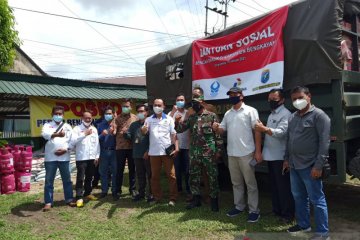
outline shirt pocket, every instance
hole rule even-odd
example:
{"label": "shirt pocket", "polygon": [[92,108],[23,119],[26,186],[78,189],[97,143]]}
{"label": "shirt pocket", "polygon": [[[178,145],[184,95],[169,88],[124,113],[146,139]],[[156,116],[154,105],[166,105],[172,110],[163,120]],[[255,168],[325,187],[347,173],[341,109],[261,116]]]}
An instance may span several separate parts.
{"label": "shirt pocket", "polygon": [[301,132],[313,131],[313,130],[315,126],[315,125],[312,119],[307,119],[303,121],[300,128]]}
{"label": "shirt pocket", "polygon": [[204,135],[213,134],[213,130],[211,124],[212,123],[206,123],[202,124],[201,128]]}

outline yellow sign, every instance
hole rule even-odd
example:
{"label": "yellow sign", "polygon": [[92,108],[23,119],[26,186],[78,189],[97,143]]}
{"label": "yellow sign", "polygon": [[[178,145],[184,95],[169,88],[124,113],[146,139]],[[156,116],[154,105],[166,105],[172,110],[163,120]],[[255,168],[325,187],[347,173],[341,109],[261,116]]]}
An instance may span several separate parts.
{"label": "yellow sign", "polygon": [[82,113],[86,110],[92,112],[94,120],[100,118],[100,110],[108,106],[112,106],[115,110],[117,114],[121,114],[121,105],[122,99],[112,100],[65,100],[55,99],[40,97],[29,97],[30,113],[31,133],[32,137],[37,137],[41,136],[41,130],[43,126],[46,122],[52,121],[52,117],[51,113],[54,106],[58,105],[64,107],[64,120],[73,127],[81,123],[81,119]]}

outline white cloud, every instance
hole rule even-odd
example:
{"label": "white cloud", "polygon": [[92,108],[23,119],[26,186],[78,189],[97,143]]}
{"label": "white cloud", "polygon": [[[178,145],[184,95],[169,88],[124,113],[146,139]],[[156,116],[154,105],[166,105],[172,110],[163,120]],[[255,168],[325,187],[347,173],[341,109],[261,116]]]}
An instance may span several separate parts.
{"label": "white cloud", "polygon": [[[74,1],[64,0],[9,0],[10,6],[69,16],[93,20],[131,27],[187,36],[183,37],[152,33],[98,24],[46,15],[38,13],[32,13],[20,10],[14,10],[20,38],[24,40],[22,48],[36,63],[51,75],[62,77],[87,79],[91,78],[145,74],[144,68],[146,59],[160,52],[190,43],[194,36],[203,37],[205,22],[205,12],[204,7],[205,1],[199,0],[144,0],[140,1],[128,0],[78,0]],[[238,23],[250,17],[242,12],[254,16],[266,11],[266,8],[273,9],[291,2],[294,0],[275,0],[269,1],[257,0],[263,7],[255,4],[253,0],[239,1],[229,3],[235,7],[228,7],[228,27],[232,23]],[[223,20],[214,13],[209,11],[208,31],[212,31],[213,26],[217,31],[221,26]],[[40,41],[48,44],[37,43],[32,41]],[[67,46],[68,48],[54,46],[53,45]],[[256,10],[243,4],[251,6],[259,10]]]}

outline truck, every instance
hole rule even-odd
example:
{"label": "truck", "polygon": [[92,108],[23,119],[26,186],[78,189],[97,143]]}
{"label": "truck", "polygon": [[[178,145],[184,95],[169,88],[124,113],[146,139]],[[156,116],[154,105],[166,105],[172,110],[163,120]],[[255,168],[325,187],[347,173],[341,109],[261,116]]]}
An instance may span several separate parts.
{"label": "truck", "polygon": [[[331,140],[329,152],[329,162],[331,166],[331,175],[328,181],[340,183],[346,181],[347,173],[354,177],[360,178],[360,125],[360,74],[359,70],[360,26],[360,0],[301,0],[288,5],[288,14],[285,26],[283,30],[284,58],[284,78],[282,87],[285,91],[287,99],[285,104],[292,112],[296,110],[290,105],[289,92],[294,86],[308,86],[312,95],[312,103],[326,112],[331,120]],[[155,98],[162,98],[168,106],[174,104],[176,93],[183,92],[187,100],[191,99],[193,83],[192,74],[192,43],[159,53],[147,59],[146,64],[146,79],[148,100],[150,105]],[[245,96],[246,104],[254,107],[258,110],[261,121],[265,122],[270,112],[267,102],[267,93]],[[228,27],[222,31],[203,38],[208,39],[223,37],[247,27],[266,16],[268,13]],[[226,99],[206,101],[215,106],[219,115],[223,115],[230,107]],[[267,171],[263,164],[256,168],[260,171]]]}

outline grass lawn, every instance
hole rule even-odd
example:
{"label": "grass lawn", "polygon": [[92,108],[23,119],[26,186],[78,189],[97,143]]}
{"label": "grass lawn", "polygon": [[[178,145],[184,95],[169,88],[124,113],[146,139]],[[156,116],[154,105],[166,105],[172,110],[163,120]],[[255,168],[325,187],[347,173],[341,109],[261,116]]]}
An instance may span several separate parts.
{"label": "grass lawn", "polygon": [[[123,194],[119,201],[114,202],[110,196],[100,201],[88,202],[83,209],[71,208],[63,204],[61,191],[57,192],[55,206],[50,212],[45,213],[41,211],[42,206],[41,202],[36,200],[42,197],[42,193],[34,194],[19,193],[0,196],[0,239],[114,239],[278,239],[290,239],[289,235],[283,232],[290,226],[281,223],[271,215],[271,205],[270,194],[265,185],[260,185],[260,200],[261,218],[258,223],[246,223],[246,213],[234,218],[227,217],[226,212],[233,206],[231,190],[221,192],[219,213],[210,212],[210,206],[206,204],[199,208],[189,211],[185,210],[185,196],[181,195],[175,207],[168,207],[165,198],[163,203],[151,206],[145,202],[133,203],[129,194]],[[343,202],[341,197],[350,196],[350,190],[346,190],[347,196],[344,192],[340,196],[335,192],[329,194],[330,224],[336,225],[335,229],[336,233],[344,231],[347,235],[350,230],[358,231],[360,225],[359,190],[355,190],[357,194],[354,203],[350,198]],[[123,186],[123,193],[128,193],[127,189]],[[168,185],[163,182],[163,190]],[[350,207],[351,203],[357,204]],[[335,189],[330,186],[330,190]]]}

